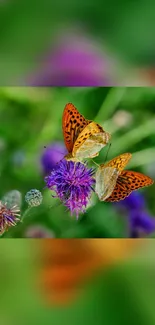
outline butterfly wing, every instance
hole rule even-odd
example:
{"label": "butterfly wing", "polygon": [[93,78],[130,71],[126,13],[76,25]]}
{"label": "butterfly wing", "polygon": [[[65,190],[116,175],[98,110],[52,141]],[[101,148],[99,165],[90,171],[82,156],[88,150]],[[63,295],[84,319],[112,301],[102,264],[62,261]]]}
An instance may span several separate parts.
{"label": "butterfly wing", "polygon": [[73,150],[73,157],[77,157],[82,159],[87,158],[92,158],[96,157],[99,153],[100,150],[109,142],[110,138],[111,137],[109,133],[105,132],[102,127],[94,122],[90,122],[82,131],[79,135],[74,145]]}
{"label": "butterfly wing", "polygon": [[132,171],[131,171],[126,170],[122,171],[117,180],[116,185],[112,193],[105,201],[110,202],[114,202],[122,200],[126,197],[130,195],[131,192],[140,188],[152,185],[154,182],[151,178],[141,173]]}
{"label": "butterfly wing", "polygon": [[75,142],[78,137],[78,136],[82,131],[90,122],[91,121],[86,120],[78,111],[75,106],[71,103],[69,103],[65,106],[64,111],[62,121],[63,134],[66,147],[69,153],[72,153],[73,147]]}
{"label": "butterfly wing", "polygon": [[99,167],[96,173],[96,180],[95,191],[101,201],[105,201],[112,193],[116,185],[117,179],[119,175],[119,173],[117,169],[112,167]]}
{"label": "butterfly wing", "polygon": [[115,168],[120,172],[122,172],[125,167],[128,163],[132,156],[131,153],[125,153],[123,154],[122,154],[109,161],[109,162],[104,165],[101,165],[101,167],[111,167]]}
{"label": "butterfly wing", "polygon": [[105,164],[100,165],[96,174],[96,188],[95,190],[98,196],[101,201],[105,201],[112,193],[116,185],[117,180],[119,175],[124,168],[127,164],[129,160],[130,160],[132,155],[129,153],[125,153],[123,154],[118,156],[113,159],[106,164],[104,165]]}

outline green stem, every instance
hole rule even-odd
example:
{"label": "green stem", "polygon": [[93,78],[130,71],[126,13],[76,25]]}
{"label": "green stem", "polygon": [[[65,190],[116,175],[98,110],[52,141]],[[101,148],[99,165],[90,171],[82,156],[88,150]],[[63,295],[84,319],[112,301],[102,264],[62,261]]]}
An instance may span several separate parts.
{"label": "green stem", "polygon": [[27,209],[22,216],[21,221],[22,223],[24,219],[29,213],[32,208],[33,207],[28,207]]}

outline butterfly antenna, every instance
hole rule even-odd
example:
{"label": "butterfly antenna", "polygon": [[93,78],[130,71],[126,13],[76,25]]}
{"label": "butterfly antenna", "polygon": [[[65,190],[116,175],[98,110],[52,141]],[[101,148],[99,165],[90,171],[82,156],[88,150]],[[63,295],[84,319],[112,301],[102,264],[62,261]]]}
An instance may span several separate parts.
{"label": "butterfly antenna", "polygon": [[91,161],[98,167],[99,167],[99,163],[98,165],[92,158]]}
{"label": "butterfly antenna", "polygon": [[109,152],[111,147],[111,143],[110,142],[109,147],[107,151],[106,157],[104,163],[105,164],[107,160]]}

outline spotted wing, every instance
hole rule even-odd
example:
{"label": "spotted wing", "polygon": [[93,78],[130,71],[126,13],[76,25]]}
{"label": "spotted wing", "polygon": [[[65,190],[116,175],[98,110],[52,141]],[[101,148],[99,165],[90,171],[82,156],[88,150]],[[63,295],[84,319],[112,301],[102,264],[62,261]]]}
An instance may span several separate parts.
{"label": "spotted wing", "polygon": [[69,103],[65,106],[64,111],[62,121],[63,134],[66,147],[69,153],[72,153],[73,147],[75,142],[79,135],[82,131],[90,122],[91,121],[86,120],[78,111],[75,106],[71,103]]}
{"label": "spotted wing", "polygon": [[136,172],[132,171],[125,170],[123,171],[122,171],[117,180],[117,182],[113,192],[112,193],[105,201],[110,202],[114,202],[122,200],[126,197],[129,196],[132,191],[137,190],[140,188],[152,185],[154,182],[151,178],[141,173]]}
{"label": "spotted wing", "polygon": [[132,156],[131,153],[125,153],[123,154],[122,154],[109,161],[109,162],[104,165],[101,165],[102,168],[102,166],[107,167],[111,167],[115,168],[120,172],[122,172],[125,167],[128,163]]}
{"label": "spotted wing", "polygon": [[109,133],[105,132],[102,127],[94,122],[90,122],[83,130],[79,135],[74,145],[73,150],[73,155],[74,157],[83,158],[92,158],[98,155],[100,150],[109,142],[110,138],[111,137]]}

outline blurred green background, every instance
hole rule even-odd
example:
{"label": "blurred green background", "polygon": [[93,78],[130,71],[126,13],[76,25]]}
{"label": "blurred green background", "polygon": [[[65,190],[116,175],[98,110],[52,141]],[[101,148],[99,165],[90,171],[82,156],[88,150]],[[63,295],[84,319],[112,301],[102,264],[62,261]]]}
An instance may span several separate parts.
{"label": "blurred green background", "polygon": [[[18,85],[22,83],[30,84],[30,77],[40,69],[42,63],[46,61],[46,55],[52,48],[52,53],[60,37],[68,37],[69,32],[73,33],[75,40],[78,33],[77,30],[80,30],[82,35],[87,39],[99,49],[104,52],[108,54],[108,59],[111,63],[111,68],[106,73],[113,76],[113,84],[123,85],[124,83],[130,85],[134,84],[141,85],[143,81],[146,86],[149,80],[147,73],[147,69],[154,70],[154,60],[155,52],[153,31],[155,22],[155,4],[153,0],[149,1],[149,7],[147,0],[132,2],[128,0],[124,1],[121,0],[117,1],[117,8],[115,5],[115,1],[105,2],[98,1],[90,5],[90,1],[81,2],[76,0],[72,3],[68,2],[58,1],[51,2],[48,0],[39,3],[34,1],[16,1],[2,0],[0,4],[0,42],[1,46],[0,51],[0,69],[1,73],[0,80],[0,85]],[[82,48],[81,44],[78,48]],[[154,76],[152,81],[154,82]]]}
{"label": "blurred green background", "polygon": [[[44,189],[45,185],[44,178],[40,162],[40,158],[44,151],[44,147],[57,141],[63,141],[62,131],[61,126],[63,109],[67,102],[72,102],[86,118],[95,120],[103,126],[105,130],[112,133],[111,147],[108,156],[108,160],[116,156],[125,152],[130,152],[134,155],[127,168],[147,174],[154,179],[155,177],[155,116],[154,112],[155,102],[155,88],[149,88],[67,88],[39,88],[9,87],[0,89],[0,184],[0,197],[2,198],[7,192],[15,189],[21,192],[23,200],[22,204],[21,215],[27,210],[27,205],[24,200],[25,193],[31,189],[35,188],[41,191],[43,195],[43,204],[30,210],[24,220],[24,222],[9,230],[3,237],[26,237],[26,233],[30,226],[35,225],[43,225],[51,231],[51,236],[69,238],[80,237],[90,238],[99,237],[126,237],[127,216],[119,213],[112,203],[108,203],[98,202],[96,196],[94,196],[94,206],[90,207],[77,223],[56,199],[52,198],[49,190]],[[155,215],[154,185],[141,191],[144,195],[149,213]],[[108,147],[105,147],[95,161],[100,163],[104,162]]]}
{"label": "blurred green background", "polygon": [[97,324],[105,324],[109,325],[114,324],[143,325],[154,324],[155,320],[154,301],[155,295],[154,270],[155,266],[154,261],[154,243],[152,239],[144,242],[140,251],[136,253],[131,257],[106,270],[101,268],[87,281],[82,284],[83,289],[79,295],[65,305],[55,305],[53,304],[47,305],[46,298],[42,293],[39,283],[39,253],[41,241],[32,240],[28,241],[22,240],[10,240],[1,242],[1,257],[0,262],[1,264],[0,273],[3,280],[1,286],[1,322],[8,325],[29,324],[37,323],[39,325],[44,323],[57,325],[62,324],[93,324],[97,321]]}

